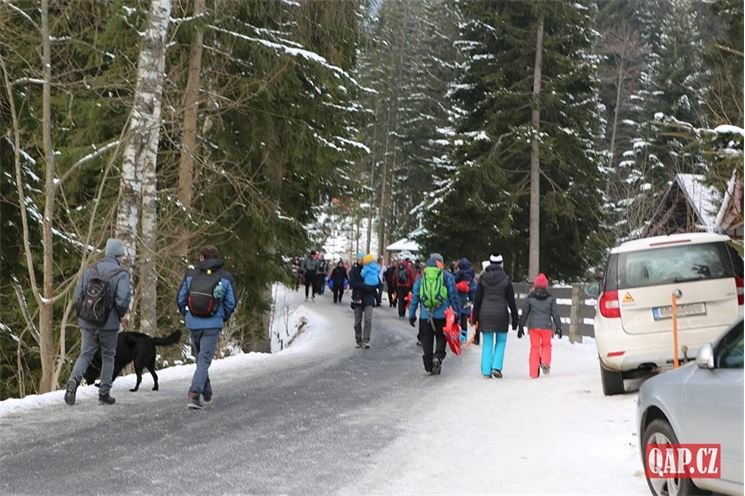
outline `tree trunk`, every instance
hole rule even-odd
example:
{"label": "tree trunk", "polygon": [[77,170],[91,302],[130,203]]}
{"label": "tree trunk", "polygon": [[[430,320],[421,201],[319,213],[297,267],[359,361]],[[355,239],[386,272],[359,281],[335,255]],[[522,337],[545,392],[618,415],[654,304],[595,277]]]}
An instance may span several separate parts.
{"label": "tree trunk", "polygon": [[[366,253],[370,253],[371,249],[371,240],[373,216],[373,210],[375,186],[374,182],[376,165],[375,154],[373,151],[370,155],[371,164],[370,183],[370,197],[368,207],[366,243]],[[374,118],[377,122],[379,106],[379,96],[375,96],[375,103]],[[373,144],[375,148],[378,148],[377,139],[374,139]],[[377,134],[377,124],[376,126],[376,136]]]}
{"label": "tree trunk", "polygon": [[116,234],[124,243],[130,261],[137,262],[137,239],[140,217],[140,208],[142,208],[142,233],[146,252],[142,258],[140,271],[143,314],[141,327],[145,333],[153,333],[155,324],[156,284],[157,278],[154,269],[155,242],[157,227],[157,181],[156,176],[157,156],[160,128],[160,114],[165,58],[165,40],[170,20],[171,0],[152,0],[148,17],[148,24],[142,40],[138,63],[138,78],[130,120],[127,141],[123,154],[121,194],[117,215]]}
{"label": "tree trunk", "polygon": [[615,145],[617,128],[618,118],[620,111],[624,73],[624,56],[623,53],[618,64],[617,84],[616,99],[611,133],[611,137],[609,149],[609,167],[613,167],[615,156]]}
{"label": "tree trunk", "polygon": [[[203,39],[203,31],[200,27],[197,31],[190,50],[187,83],[184,96],[184,114],[183,121],[178,186],[178,197],[185,214],[190,219],[192,212],[193,184],[194,159],[197,148],[197,129],[200,83],[200,76],[202,61]],[[187,260],[189,245],[189,228],[184,225],[176,250],[176,255]],[[201,16],[205,10],[205,0],[194,0],[193,17]]]}
{"label": "tree trunk", "polygon": [[539,16],[536,38],[536,47],[533,82],[532,126],[535,134],[532,142],[530,176],[530,188],[529,265],[528,272],[531,280],[539,273],[540,253],[540,172],[539,139],[538,135],[540,124],[540,102],[544,21],[543,13]]}
{"label": "tree trunk", "polygon": [[55,385],[53,384],[54,362],[53,330],[54,258],[52,228],[56,194],[56,175],[55,156],[51,136],[51,53],[49,23],[49,5],[48,0],[42,0],[41,4],[43,85],[42,120],[43,144],[46,167],[45,174],[45,206],[42,224],[43,266],[43,278],[42,297],[39,312],[39,340],[42,371],[42,375],[39,386],[39,392],[43,393],[51,391]]}

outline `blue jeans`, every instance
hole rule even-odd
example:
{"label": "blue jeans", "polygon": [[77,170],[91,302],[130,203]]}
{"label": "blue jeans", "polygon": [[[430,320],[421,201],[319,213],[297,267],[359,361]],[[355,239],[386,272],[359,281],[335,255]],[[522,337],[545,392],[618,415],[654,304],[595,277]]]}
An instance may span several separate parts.
{"label": "blue jeans", "polygon": [[492,370],[502,371],[507,338],[507,332],[482,332],[482,350],[481,371],[484,376],[490,375]]}
{"label": "blue jeans", "polygon": [[197,359],[197,365],[196,370],[193,376],[189,392],[201,394],[210,396],[212,394],[212,390],[209,378],[208,371],[214,354],[221,329],[198,329],[189,331],[192,344],[193,352]]}

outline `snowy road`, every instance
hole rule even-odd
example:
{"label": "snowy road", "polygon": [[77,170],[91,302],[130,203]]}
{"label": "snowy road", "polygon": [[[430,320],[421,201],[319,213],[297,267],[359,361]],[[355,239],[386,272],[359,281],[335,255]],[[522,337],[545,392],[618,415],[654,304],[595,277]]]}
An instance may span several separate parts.
{"label": "snowy road", "polygon": [[147,376],[139,393],[128,393],[132,378],[122,378],[114,384],[115,407],[98,406],[93,388],[81,388],[76,407],[63,405],[61,391],[26,401],[44,405],[30,410],[0,405],[0,494],[346,494],[648,494],[640,464],[634,426],[635,394],[605,399],[601,394],[594,344],[570,345],[565,339],[555,343],[553,375],[534,382],[527,377],[528,341],[509,336],[504,380],[483,380],[479,372],[479,347],[468,348],[462,357],[447,356],[441,377],[424,376],[414,330],[387,308],[376,309],[371,350],[354,349],[349,306],[333,306],[326,296],[306,309],[311,328],[287,351],[272,356],[248,355],[217,361],[212,368],[215,402],[203,412],[185,410],[185,396],[192,365],[161,370],[161,390],[153,393]]}

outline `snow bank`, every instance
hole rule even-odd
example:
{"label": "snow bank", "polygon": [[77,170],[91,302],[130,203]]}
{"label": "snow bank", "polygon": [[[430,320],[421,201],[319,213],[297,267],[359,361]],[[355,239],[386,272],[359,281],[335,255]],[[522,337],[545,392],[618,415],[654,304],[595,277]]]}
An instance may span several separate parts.
{"label": "snow bank", "polygon": [[[276,313],[272,323],[272,350],[275,351],[275,332],[277,341],[283,339],[283,348],[274,354],[262,353],[244,353],[214,360],[210,368],[210,372],[224,372],[259,366],[276,356],[312,352],[320,346],[326,348],[330,345],[318,336],[329,326],[327,318],[304,303],[300,295],[281,285],[277,285],[272,289],[276,299]],[[52,406],[58,406],[64,402],[64,389],[40,395],[29,395],[21,399],[13,398],[0,401],[0,417],[14,413]],[[157,371],[160,385],[172,381],[181,381],[187,386],[195,370],[195,363],[164,368]],[[133,374],[116,378],[112,390],[113,396],[117,392],[134,387],[137,377]],[[79,399],[96,399],[99,389],[92,385],[79,387],[77,395]],[[146,371],[143,379],[144,387],[150,388],[149,375]],[[288,347],[292,341],[292,348]]]}

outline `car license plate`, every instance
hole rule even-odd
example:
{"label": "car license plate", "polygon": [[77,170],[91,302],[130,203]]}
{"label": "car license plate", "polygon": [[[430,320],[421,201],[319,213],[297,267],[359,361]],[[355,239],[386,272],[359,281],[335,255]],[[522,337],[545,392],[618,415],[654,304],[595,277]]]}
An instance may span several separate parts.
{"label": "car license plate", "polygon": [[[700,315],[706,315],[706,308],[705,303],[701,303],[695,303],[679,305],[677,307],[677,317],[684,317]],[[663,307],[655,307],[652,309],[654,320],[668,319],[672,318],[672,306],[665,306]]]}

